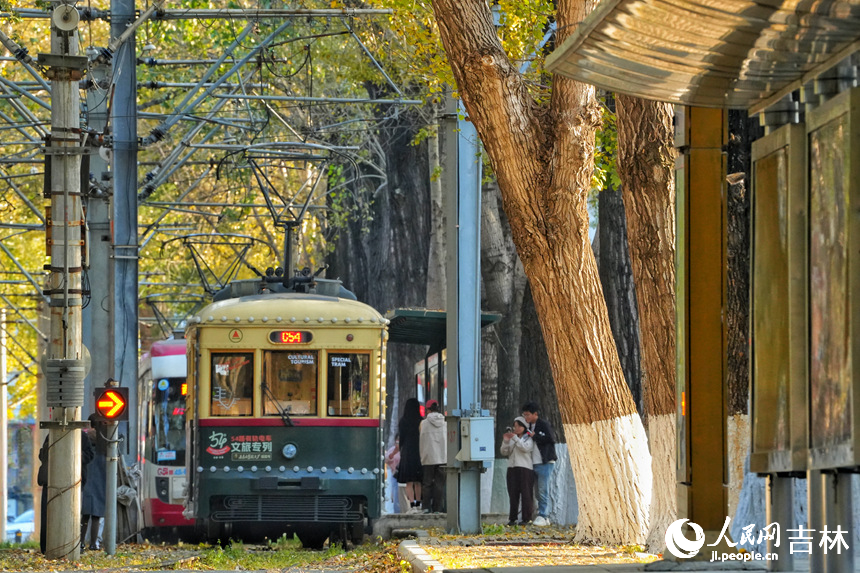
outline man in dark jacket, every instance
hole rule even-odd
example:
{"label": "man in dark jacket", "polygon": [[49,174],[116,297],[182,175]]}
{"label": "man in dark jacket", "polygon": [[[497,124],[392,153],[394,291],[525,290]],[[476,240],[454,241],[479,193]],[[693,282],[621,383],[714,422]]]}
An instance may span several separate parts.
{"label": "man in dark jacket", "polygon": [[557,456],[555,449],[555,436],[551,426],[547,421],[539,418],[539,406],[534,402],[528,402],[522,408],[522,415],[529,424],[529,429],[532,439],[537,447],[533,451],[533,457],[534,471],[536,475],[538,504],[538,514],[533,523],[538,526],[546,526],[551,524],[549,517],[549,482]]}

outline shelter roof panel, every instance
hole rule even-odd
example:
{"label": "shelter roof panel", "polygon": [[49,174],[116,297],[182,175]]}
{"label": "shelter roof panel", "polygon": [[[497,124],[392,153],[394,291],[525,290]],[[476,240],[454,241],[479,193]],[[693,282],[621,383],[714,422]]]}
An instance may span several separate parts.
{"label": "shelter roof panel", "polygon": [[811,74],[819,73],[850,53],[854,44],[860,45],[860,4],[849,0],[814,2],[807,0],[768,0],[753,2],[745,0],[603,0],[578,28],[547,59],[548,70],[604,89],[676,104],[710,107],[753,108],[780,92],[797,87],[797,82]]}

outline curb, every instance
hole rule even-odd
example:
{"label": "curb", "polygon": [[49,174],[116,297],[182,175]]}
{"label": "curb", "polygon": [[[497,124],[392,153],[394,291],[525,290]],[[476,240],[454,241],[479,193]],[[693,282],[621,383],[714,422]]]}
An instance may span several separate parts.
{"label": "curb", "polygon": [[435,560],[414,540],[403,540],[398,547],[398,551],[404,560],[410,564],[414,573],[425,573],[429,571],[444,571],[445,567],[439,562]]}

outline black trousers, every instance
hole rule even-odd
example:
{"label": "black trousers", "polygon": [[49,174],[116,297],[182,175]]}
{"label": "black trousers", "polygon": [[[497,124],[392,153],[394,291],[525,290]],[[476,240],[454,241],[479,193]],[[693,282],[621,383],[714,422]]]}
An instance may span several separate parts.
{"label": "black trousers", "polygon": [[507,470],[506,479],[510,505],[509,518],[509,522],[516,522],[518,516],[520,505],[522,506],[522,522],[525,523],[531,521],[534,511],[534,502],[533,491],[535,479],[533,469],[518,467],[509,467]]}
{"label": "black trousers", "polygon": [[423,472],[422,495],[422,506],[424,510],[428,510],[434,512],[443,512],[445,505],[445,497],[446,475],[444,463],[436,465],[423,465]]}

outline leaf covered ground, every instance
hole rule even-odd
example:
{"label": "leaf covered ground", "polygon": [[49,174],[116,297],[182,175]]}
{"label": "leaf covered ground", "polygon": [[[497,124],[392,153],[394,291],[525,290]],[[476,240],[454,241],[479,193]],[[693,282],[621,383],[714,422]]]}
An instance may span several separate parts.
{"label": "leaf covered ground", "polygon": [[306,569],[340,571],[377,571],[383,573],[401,573],[402,568],[396,542],[367,543],[347,551],[338,546],[319,551],[302,549],[297,540],[282,541],[261,545],[246,545],[236,541],[224,548],[204,544],[198,545],[184,544],[172,545],[130,544],[118,546],[114,556],[108,556],[102,551],[85,551],[77,562],[66,560],[47,560],[39,551],[37,545],[13,546],[6,544],[0,547],[0,571],[13,572],[96,571],[102,573],[124,573],[136,571],[163,571],[180,570],[211,571],[215,570],[264,571],[301,571]]}
{"label": "leaf covered ground", "polygon": [[[124,573],[136,571],[184,570],[211,571],[237,570],[294,573],[307,570],[394,573],[409,573],[410,567],[398,552],[399,540],[368,542],[347,551],[336,545],[321,551],[303,550],[297,540],[282,539],[262,545],[246,545],[236,541],[224,548],[203,544],[156,545],[152,544],[122,545],[117,547],[116,555],[110,557],[101,551],[85,551],[78,562],[44,559],[35,544],[12,546],[5,544],[0,547],[0,572],[94,571],[104,573]],[[420,544],[432,557],[448,568],[463,568],[643,563],[656,560],[657,556],[642,553],[643,549],[637,546],[591,546],[572,543],[575,532],[573,528],[512,527],[488,525],[480,536],[450,535],[439,529],[429,530],[429,537],[420,538]]]}

